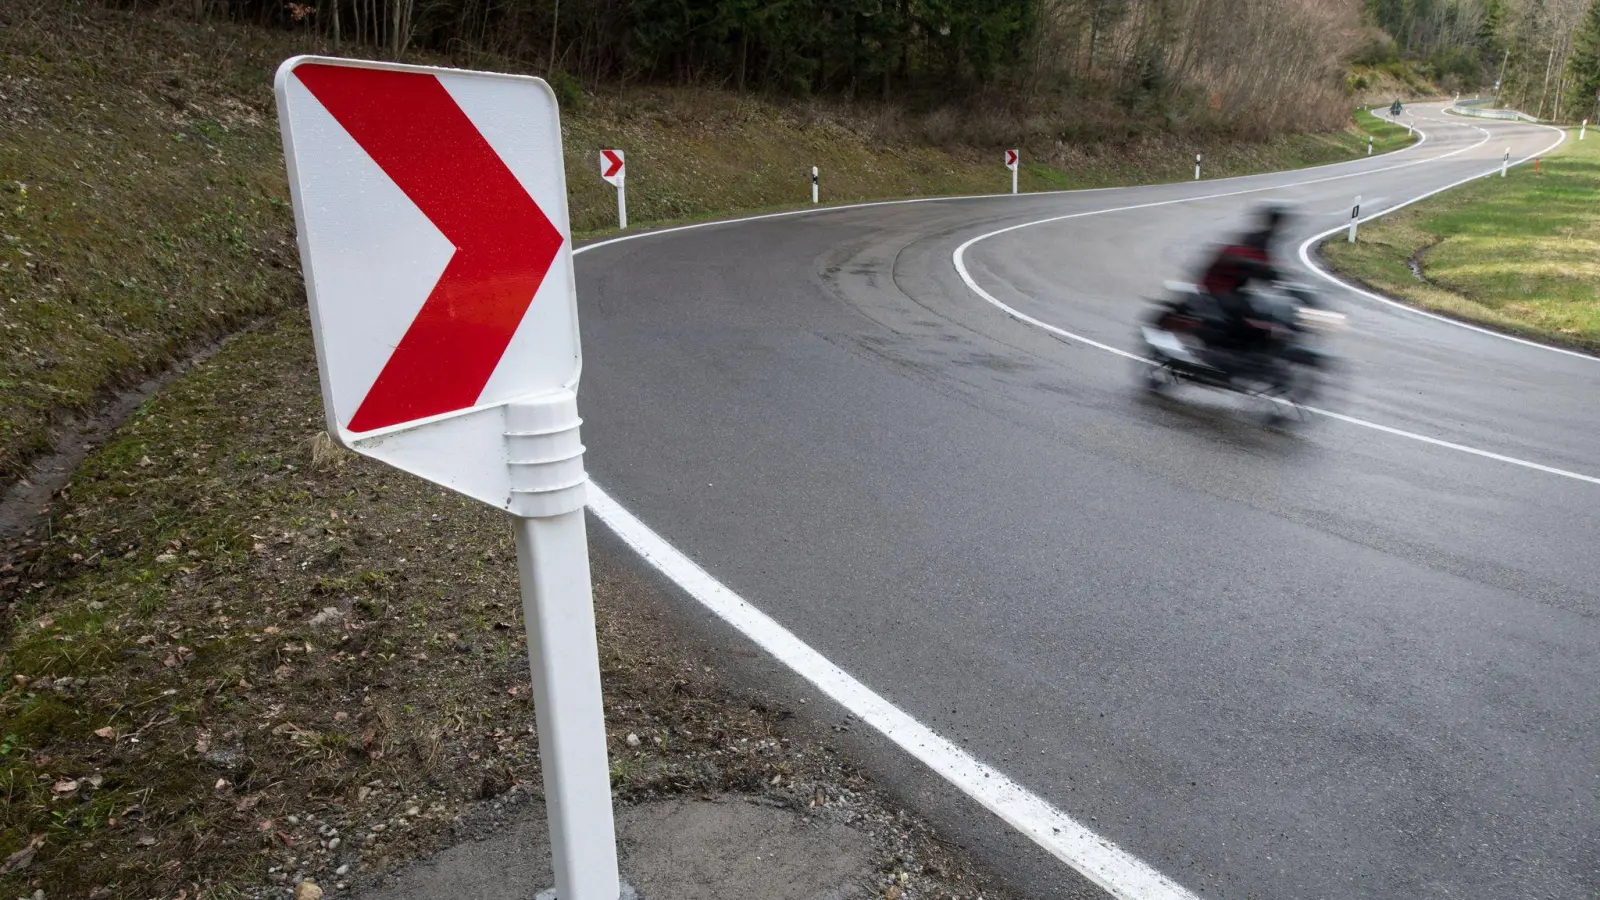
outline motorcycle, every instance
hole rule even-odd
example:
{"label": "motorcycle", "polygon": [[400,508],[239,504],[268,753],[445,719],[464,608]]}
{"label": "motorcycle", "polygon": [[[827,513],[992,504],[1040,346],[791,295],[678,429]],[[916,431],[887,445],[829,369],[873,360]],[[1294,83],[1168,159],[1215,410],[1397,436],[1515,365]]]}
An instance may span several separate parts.
{"label": "motorcycle", "polygon": [[1303,418],[1303,407],[1316,399],[1327,373],[1335,366],[1335,358],[1321,345],[1320,337],[1345,326],[1345,316],[1321,307],[1312,288],[1301,284],[1279,283],[1256,293],[1252,299],[1253,313],[1245,320],[1253,338],[1240,346],[1220,347],[1207,339],[1222,332],[1226,319],[1216,299],[1193,285],[1168,283],[1168,299],[1157,304],[1140,329],[1149,364],[1141,364],[1144,385],[1148,391],[1161,393],[1181,383],[1190,383],[1268,400],[1271,419],[1278,420],[1290,409]]}

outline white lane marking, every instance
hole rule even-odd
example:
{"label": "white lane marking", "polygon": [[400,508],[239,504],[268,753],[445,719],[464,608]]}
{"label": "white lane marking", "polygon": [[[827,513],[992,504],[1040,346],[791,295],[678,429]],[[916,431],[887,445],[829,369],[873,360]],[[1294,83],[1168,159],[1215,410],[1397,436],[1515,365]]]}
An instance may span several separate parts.
{"label": "white lane marking", "polygon": [[588,505],[598,518],[648,562],[695,598],[698,602],[916,759],[1028,838],[1120,900],[1199,900],[1186,889],[926,726],[853,677],[704,570],[591,482]]}
{"label": "white lane marking", "polygon": [[[1005,303],[984,289],[971,274],[965,263],[965,253],[971,246],[995,236],[1031,226],[1096,215],[1134,210],[1179,203],[1256,193],[1269,189],[1252,189],[1165,201],[1063,215],[1019,224],[978,235],[959,245],[951,255],[954,268],[968,288],[982,299],[1016,319],[1067,339],[1135,361],[1152,365],[1149,359],[1062,328],[1027,314]],[[1600,485],[1600,478],[1496,453],[1313,407],[1301,407],[1308,412],[1353,425],[1451,450],[1558,476]],[[1483,145],[1492,135],[1477,126],[1468,126],[1484,132],[1485,137],[1476,144],[1433,159],[1440,159]],[[1300,186],[1333,180],[1329,178],[1283,185],[1278,188]],[[1325,233],[1322,237],[1336,233],[1346,226],[1341,226]],[[1521,341],[1549,349],[1557,349],[1529,342]],[[1466,181],[1484,176],[1476,175]],[[1491,172],[1499,171],[1497,166]]]}
{"label": "white lane marking", "polygon": [[1549,466],[1423,435],[1313,407],[1305,406],[1306,411],[1350,424],[1456,451],[1549,474],[1556,475],[1600,486],[1600,478]]}
{"label": "white lane marking", "polygon": [[[1413,314],[1512,342],[1594,362],[1600,362],[1600,357],[1504,333],[1431,312],[1381,295],[1345,281],[1315,263],[1310,254],[1311,247],[1345,229],[1348,225],[1342,225],[1313,236],[1300,245],[1298,255],[1303,264],[1315,274],[1360,296]],[[1497,174],[1501,167],[1497,165],[1492,168],[1420,195],[1357,220],[1362,224],[1384,216],[1445,191],[1472,181]],[[1545,148],[1514,162],[1512,166],[1520,166],[1557,148],[1565,141],[1567,136],[1563,129],[1550,128],[1558,133],[1557,140]]]}
{"label": "white lane marking", "polygon": [[[1199,900],[1196,896],[998,771],[952,744],[862,684],[711,576],[591,482],[589,508],[631,547],[703,605],[959,789],[1047,851],[1120,900]],[[1098,188],[1046,192],[904,199],[803,209],[685,225],[614,237],[573,249],[575,255],[631,240],[708,227],[872,207],[946,201],[1086,193],[1122,189]],[[1391,158],[1418,148],[1428,139],[1419,130],[1416,143],[1384,155]],[[1305,171],[1372,162],[1366,157],[1299,170]],[[1095,346],[1137,359],[1130,354],[1091,341]],[[1218,183],[1262,176],[1254,175],[1213,180]]]}

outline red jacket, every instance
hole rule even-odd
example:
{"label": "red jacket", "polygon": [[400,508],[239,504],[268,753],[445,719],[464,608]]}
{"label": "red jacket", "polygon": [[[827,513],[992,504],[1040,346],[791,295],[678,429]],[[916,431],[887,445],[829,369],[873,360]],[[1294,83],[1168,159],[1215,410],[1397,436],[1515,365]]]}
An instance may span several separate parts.
{"label": "red jacket", "polygon": [[1266,248],[1272,236],[1264,232],[1257,232],[1246,236],[1242,239],[1223,248],[1207,269],[1201,279],[1201,286],[1205,291],[1214,295],[1224,295],[1236,293],[1253,280],[1268,281],[1276,280],[1277,274]]}

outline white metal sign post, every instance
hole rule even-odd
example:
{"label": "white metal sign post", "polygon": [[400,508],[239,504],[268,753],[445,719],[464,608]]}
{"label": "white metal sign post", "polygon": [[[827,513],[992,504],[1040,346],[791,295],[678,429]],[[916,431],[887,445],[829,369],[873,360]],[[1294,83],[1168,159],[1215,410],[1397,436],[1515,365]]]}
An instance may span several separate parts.
{"label": "white metal sign post", "polygon": [[575,397],[581,362],[560,127],[555,96],[536,78],[298,56],[279,67],[275,89],[329,431],[346,447],[507,511],[514,519],[557,895],[562,900],[618,900],[619,882],[584,516],[586,478]]}
{"label": "white metal sign post", "polygon": [[1195,157],[1195,169],[1194,180],[1199,181],[1201,178],[1201,168],[1202,154],[1197,153]]}
{"label": "white metal sign post", "polygon": [[1018,194],[1018,176],[1020,157],[1020,151],[1016,149],[1008,149],[1005,154],[1006,167],[1010,170],[1012,183],[1011,190],[1012,194]]}
{"label": "white metal sign post", "polygon": [[1508,148],[1504,153],[1502,162],[1502,166],[1500,174],[1503,178],[1507,176],[1507,174],[1509,163],[1510,149]]}
{"label": "white metal sign post", "polygon": [[1369,138],[1367,151],[1367,155],[1371,156],[1373,152],[1373,136],[1369,135]]}
{"label": "white metal sign post", "polygon": [[816,205],[819,201],[819,174],[817,166],[811,167],[811,202]]}
{"label": "white metal sign post", "polygon": [[600,152],[600,170],[602,178],[617,188],[619,229],[627,230],[626,179],[626,167],[624,151],[615,149],[605,149]]}
{"label": "white metal sign post", "polygon": [[1360,215],[1361,196],[1357,195],[1351,214],[1351,219],[1348,230],[1348,242],[1352,244],[1356,242],[1358,222]]}

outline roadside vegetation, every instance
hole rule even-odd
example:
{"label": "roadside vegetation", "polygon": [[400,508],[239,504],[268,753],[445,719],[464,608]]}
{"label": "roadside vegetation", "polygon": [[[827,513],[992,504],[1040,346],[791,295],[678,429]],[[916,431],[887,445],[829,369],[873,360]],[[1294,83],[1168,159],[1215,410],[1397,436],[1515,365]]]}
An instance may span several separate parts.
{"label": "roadside vegetation", "polygon": [[[498,512],[334,447],[324,436],[315,364],[304,316],[286,311],[230,343],[144,407],[73,478],[28,562],[19,613],[0,656],[0,895],[93,898],[242,896],[311,879],[328,889],[369,883],[412,858],[447,844],[472,808],[542,795],[511,528]],[[902,874],[933,896],[999,896],[922,826],[893,812],[829,747],[789,738],[779,727],[786,714],[736,694],[666,626],[649,581],[605,554],[595,556],[595,585],[614,788],[620,802],[734,792],[851,824],[880,839],[884,887]]]}
{"label": "roadside vegetation", "polygon": [[1600,185],[1600,140],[1577,141],[1575,133],[1555,155],[1511,170],[1506,179],[1491,175],[1363,226],[1354,246],[1336,236],[1321,247],[1322,256],[1340,273],[1385,294],[1443,314],[1517,334],[1600,353],[1600,213],[1595,204],[1596,185]]}

